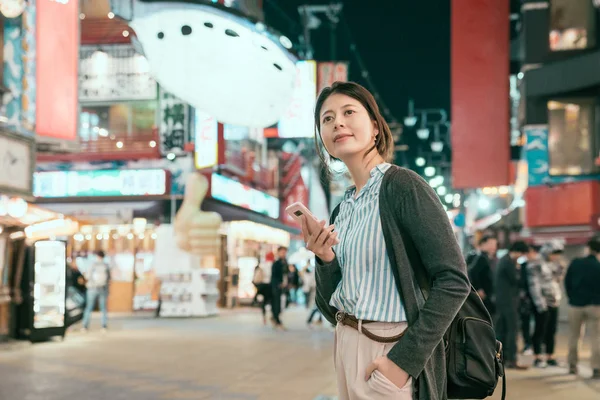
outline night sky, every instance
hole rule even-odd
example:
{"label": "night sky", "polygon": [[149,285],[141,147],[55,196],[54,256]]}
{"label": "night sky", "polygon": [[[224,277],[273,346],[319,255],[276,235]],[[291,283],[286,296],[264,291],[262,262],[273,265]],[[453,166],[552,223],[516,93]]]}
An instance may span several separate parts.
{"label": "night sky", "polygon": [[[343,11],[354,41],[375,86],[394,117],[400,121],[407,115],[408,98],[414,98],[416,108],[443,108],[449,111],[450,103],[450,0],[407,1],[403,0],[385,1],[343,0]],[[263,0],[266,22],[290,37],[295,43],[301,28],[297,6],[305,4],[325,4],[327,1]],[[340,25],[337,36],[337,59],[350,61],[350,79],[370,88],[362,77],[358,64],[349,49],[351,41],[344,28]],[[317,60],[329,60],[330,53],[328,24],[322,14],[323,23],[319,29],[312,32],[312,42]],[[417,143],[414,132],[404,131],[404,141],[410,145]],[[414,154],[415,149],[412,145],[410,152]],[[298,24],[292,25],[291,19]]]}

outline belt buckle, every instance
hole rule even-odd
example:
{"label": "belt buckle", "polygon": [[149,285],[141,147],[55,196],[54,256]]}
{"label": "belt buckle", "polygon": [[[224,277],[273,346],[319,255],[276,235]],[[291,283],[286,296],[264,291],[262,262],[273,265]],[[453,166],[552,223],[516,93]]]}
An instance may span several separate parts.
{"label": "belt buckle", "polygon": [[341,311],[338,311],[335,316],[335,318],[338,323],[342,323],[342,322],[346,315],[346,313]]}

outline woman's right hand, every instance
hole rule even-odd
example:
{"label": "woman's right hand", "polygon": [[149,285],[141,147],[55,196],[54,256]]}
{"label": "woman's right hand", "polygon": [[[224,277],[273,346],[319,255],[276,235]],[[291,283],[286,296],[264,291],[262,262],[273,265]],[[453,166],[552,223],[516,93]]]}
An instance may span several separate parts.
{"label": "woman's right hand", "polygon": [[324,262],[331,262],[335,258],[335,254],[333,251],[332,246],[339,243],[339,240],[337,236],[337,232],[333,232],[334,228],[334,225],[330,225],[329,227],[325,227],[325,221],[320,221],[318,225],[318,229],[314,229],[314,233],[310,231],[305,215],[301,217],[302,223],[302,231],[306,245],[306,248],[311,251]]}

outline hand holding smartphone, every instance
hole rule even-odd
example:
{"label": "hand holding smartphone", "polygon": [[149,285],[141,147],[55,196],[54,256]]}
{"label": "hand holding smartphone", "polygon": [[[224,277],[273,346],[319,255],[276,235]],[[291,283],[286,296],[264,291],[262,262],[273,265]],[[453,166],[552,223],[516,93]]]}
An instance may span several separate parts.
{"label": "hand holding smartphone", "polygon": [[311,251],[320,258],[327,262],[331,261],[335,257],[335,253],[333,253],[332,246],[339,243],[337,232],[333,232],[335,225],[326,226],[325,221],[319,221],[301,202],[296,202],[286,208],[286,212],[293,218],[302,223],[302,230],[307,249]]}

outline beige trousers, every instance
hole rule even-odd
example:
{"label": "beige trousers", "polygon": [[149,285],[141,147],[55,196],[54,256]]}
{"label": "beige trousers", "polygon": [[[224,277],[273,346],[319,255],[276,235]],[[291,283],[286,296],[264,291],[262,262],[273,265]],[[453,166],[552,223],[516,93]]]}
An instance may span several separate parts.
{"label": "beige trousers", "polygon": [[[366,369],[375,359],[388,353],[395,343],[384,344],[373,341],[352,328],[337,323],[335,335],[334,357],[339,395],[339,400],[377,400],[382,399],[412,400],[412,377],[403,388],[399,388],[376,370],[368,381],[365,381]],[[363,325],[367,329],[378,336],[387,337],[395,336],[406,329],[408,323],[382,323],[376,322]]]}
{"label": "beige trousers", "polygon": [[589,331],[589,336],[592,354],[591,359],[591,367],[594,369],[600,369],[600,306],[595,306],[592,305],[584,307],[569,307],[569,350],[568,361],[570,366],[576,366],[578,362],[578,349],[582,336],[582,330],[583,324]]}

